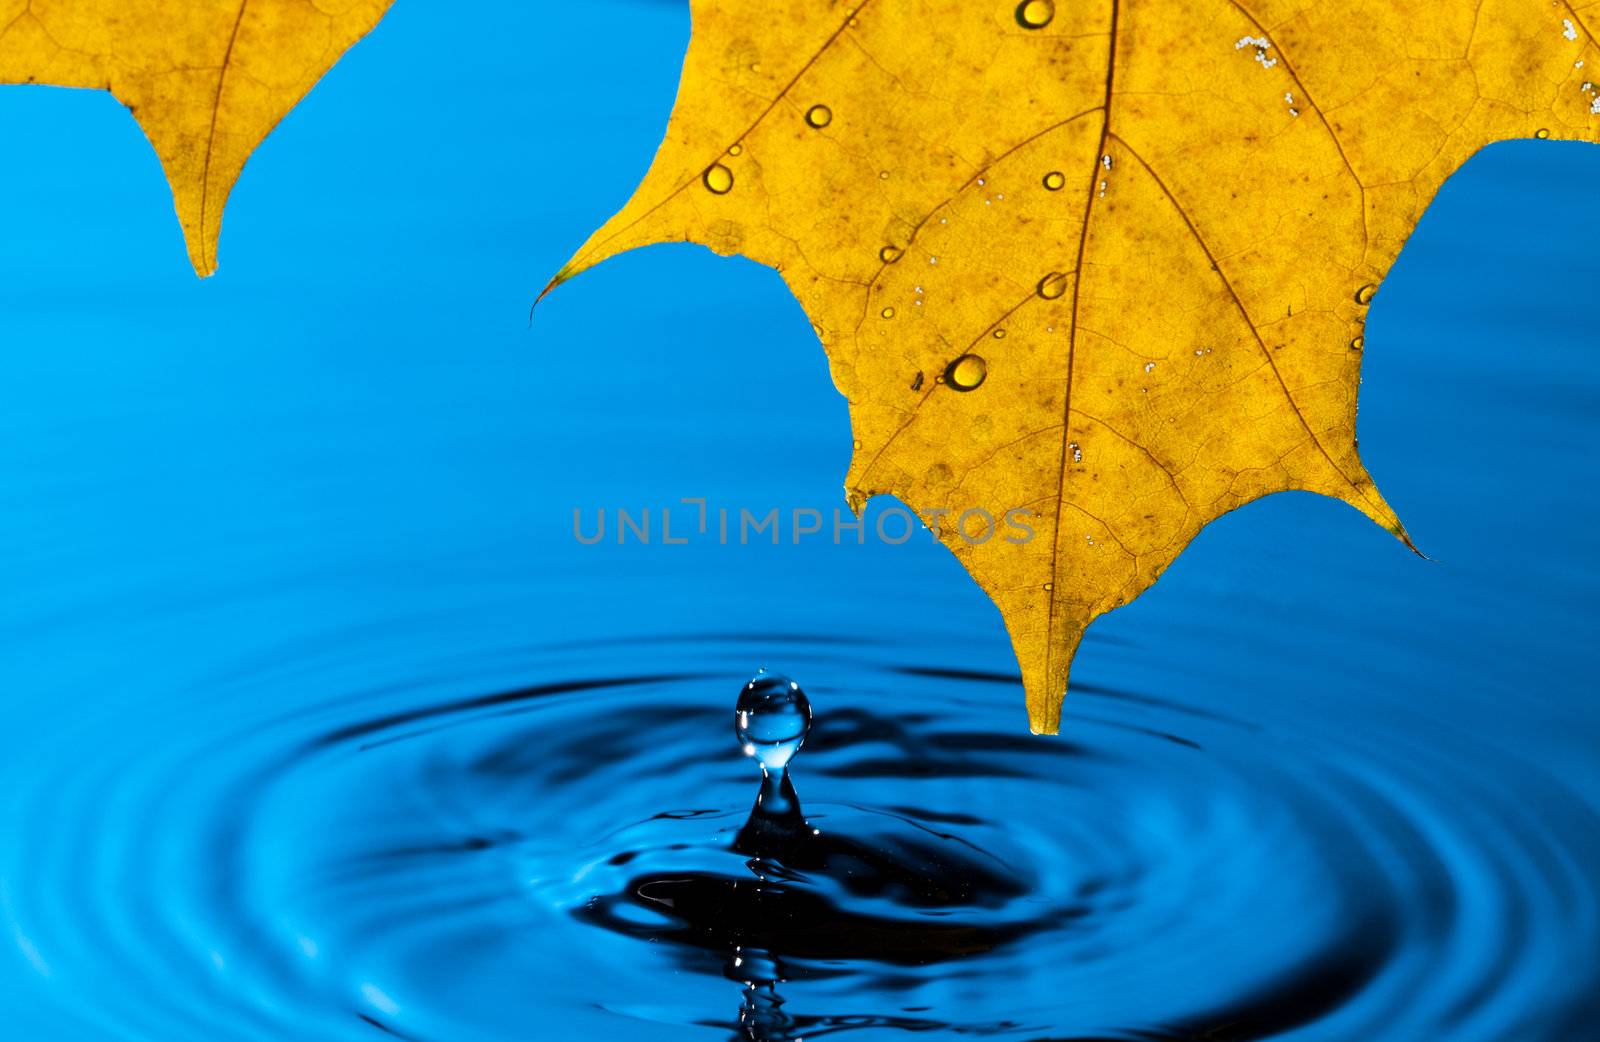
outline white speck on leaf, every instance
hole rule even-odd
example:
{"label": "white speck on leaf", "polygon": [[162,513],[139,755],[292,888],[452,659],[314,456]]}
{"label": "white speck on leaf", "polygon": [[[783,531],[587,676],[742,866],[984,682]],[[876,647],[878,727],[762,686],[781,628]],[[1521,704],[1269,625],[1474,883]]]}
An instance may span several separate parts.
{"label": "white speck on leaf", "polygon": [[1579,37],[1576,28],[1570,19],[1563,19],[1563,36],[1570,41],[1575,41]]}
{"label": "white speck on leaf", "polygon": [[1238,40],[1235,44],[1235,49],[1240,50],[1248,46],[1255,46],[1255,60],[1259,62],[1264,69],[1269,69],[1277,64],[1277,58],[1269,58],[1267,52],[1271,49],[1272,45],[1266,37],[1255,37],[1247,35]]}

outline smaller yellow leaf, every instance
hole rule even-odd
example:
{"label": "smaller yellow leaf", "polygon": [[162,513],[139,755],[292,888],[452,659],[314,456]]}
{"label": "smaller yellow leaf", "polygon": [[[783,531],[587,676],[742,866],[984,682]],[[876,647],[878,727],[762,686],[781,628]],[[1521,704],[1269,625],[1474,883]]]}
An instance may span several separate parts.
{"label": "smaller yellow leaf", "polygon": [[250,153],[348,49],[378,23],[392,0],[346,0],[342,3],[286,0],[0,0],[0,83],[28,83],[107,90],[129,108],[157,152],[170,185],[192,263],[202,277],[215,271],[223,206]]}

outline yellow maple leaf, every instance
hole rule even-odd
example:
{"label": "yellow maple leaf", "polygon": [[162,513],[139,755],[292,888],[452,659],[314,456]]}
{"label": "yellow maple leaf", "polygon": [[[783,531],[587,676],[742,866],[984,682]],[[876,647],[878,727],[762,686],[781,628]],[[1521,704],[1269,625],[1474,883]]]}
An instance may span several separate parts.
{"label": "yellow maple leaf", "polygon": [[[1033,730],[1057,731],[1070,661],[1087,624],[1144,591],[1209,520],[1274,490],[1305,489],[1343,500],[1410,543],[1357,456],[1355,430],[1364,318],[1379,283],[1441,182],[1486,142],[1521,137],[1596,139],[1600,98],[1584,70],[1599,58],[1582,10],[1551,0],[1448,2],[1261,0],[858,0],[851,5],[800,0],[695,0],[690,50],[666,138],[636,196],[557,275],[551,287],[617,253],[649,243],[689,240],[777,268],[816,327],[850,411],[856,447],[846,486],[852,504],[890,492],[919,512],[1000,607],[1022,668]],[[1018,544],[985,522],[1016,508],[1035,512],[1033,540]]]}
{"label": "yellow maple leaf", "polygon": [[32,83],[107,90],[130,109],[157,152],[170,185],[192,263],[202,277],[216,270],[216,249],[225,201],[250,153],[341,56],[381,19],[390,0],[41,0],[0,0],[0,83]]}

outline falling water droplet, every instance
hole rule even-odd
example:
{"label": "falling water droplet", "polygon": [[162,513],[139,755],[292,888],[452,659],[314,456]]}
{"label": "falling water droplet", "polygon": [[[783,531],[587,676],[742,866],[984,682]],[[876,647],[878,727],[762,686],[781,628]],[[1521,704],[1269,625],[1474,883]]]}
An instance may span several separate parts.
{"label": "falling water droplet", "polygon": [[1366,284],[1359,288],[1355,295],[1355,300],[1358,304],[1365,305],[1369,304],[1373,298],[1377,290],[1376,284]]}
{"label": "falling water droplet", "polygon": [[818,104],[808,109],[804,116],[806,124],[815,129],[820,129],[826,127],[831,123],[833,115],[829,106]]}
{"label": "falling water droplet", "polygon": [[891,264],[897,261],[902,256],[902,251],[896,247],[889,245],[885,245],[880,249],[879,254],[880,260],[886,264]]}
{"label": "falling water droplet", "polygon": [[1546,128],[1540,128],[1535,133],[1535,137],[1542,140],[1550,138],[1550,131]]}
{"label": "falling water droplet", "polygon": [[1055,12],[1054,0],[1023,0],[1016,9],[1016,20],[1025,29],[1038,29],[1050,24]]}
{"label": "falling water droplet", "polygon": [[977,389],[985,380],[987,375],[987,365],[982,357],[972,354],[965,354],[956,359],[948,365],[943,376],[949,386],[958,391],[967,392]]}
{"label": "falling water droplet", "polygon": [[885,319],[892,319],[895,315],[896,311],[892,306],[881,309],[881,317]]}
{"label": "falling water droplet", "polygon": [[812,710],[808,699],[797,683],[785,676],[763,670],[747,683],[740,692],[735,711],[735,732],[742,751],[757,760],[764,771],[785,769],[804,743],[812,722]]}
{"label": "falling water droplet", "polygon": [[734,180],[731,170],[720,162],[706,169],[702,177],[705,187],[714,194],[721,195],[728,193],[733,186]]}
{"label": "falling water droplet", "polygon": [[1043,181],[1043,186],[1050,191],[1058,191],[1065,186],[1065,177],[1063,173],[1059,171],[1051,171],[1044,176]]}
{"label": "falling water droplet", "polygon": [[1053,272],[1043,277],[1036,286],[1036,292],[1041,298],[1049,300],[1057,299],[1064,295],[1067,285],[1067,278],[1063,273]]}

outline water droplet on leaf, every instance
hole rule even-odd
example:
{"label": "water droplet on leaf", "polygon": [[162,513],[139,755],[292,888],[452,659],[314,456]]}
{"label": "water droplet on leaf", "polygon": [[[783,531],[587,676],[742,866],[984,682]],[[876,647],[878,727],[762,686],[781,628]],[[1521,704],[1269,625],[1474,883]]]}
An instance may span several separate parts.
{"label": "water droplet on leaf", "polygon": [[1354,299],[1359,304],[1366,305],[1373,299],[1378,287],[1374,284],[1366,284],[1359,288]]}
{"label": "water droplet on leaf", "polygon": [[880,249],[879,254],[880,260],[886,264],[891,264],[895,262],[903,255],[901,250],[891,245],[885,245]]}
{"label": "water droplet on leaf", "polygon": [[731,170],[720,162],[706,169],[702,177],[705,187],[714,194],[721,195],[728,193],[733,186],[734,180]]}
{"label": "water droplet on leaf", "polygon": [[966,353],[949,364],[944,372],[944,379],[953,389],[964,392],[975,390],[985,381],[987,374],[987,364],[981,356]]}
{"label": "water droplet on leaf", "polygon": [[831,123],[833,116],[830,108],[825,105],[817,104],[808,109],[805,115],[805,121],[811,128],[818,129],[826,127]]}
{"label": "water droplet on leaf", "polygon": [[1065,177],[1063,173],[1059,171],[1051,171],[1044,176],[1043,181],[1043,186],[1050,191],[1058,191],[1065,186]]}
{"label": "water droplet on leaf", "polygon": [[1038,29],[1050,24],[1055,12],[1054,0],[1024,0],[1016,7],[1016,20],[1025,29]]}
{"label": "water droplet on leaf", "polygon": [[1064,295],[1067,285],[1067,278],[1063,273],[1053,272],[1043,277],[1036,286],[1036,292],[1041,298],[1049,300],[1057,299]]}
{"label": "water droplet on leaf", "polygon": [[881,313],[881,317],[885,319],[892,319],[896,313],[894,308],[891,306],[882,309]]}
{"label": "water droplet on leaf", "polygon": [[1540,128],[1535,133],[1535,137],[1542,140],[1550,138],[1550,131],[1546,128]]}

